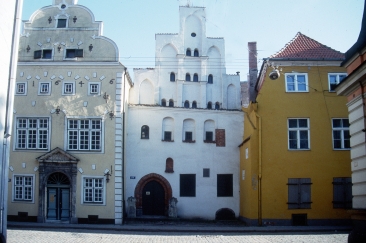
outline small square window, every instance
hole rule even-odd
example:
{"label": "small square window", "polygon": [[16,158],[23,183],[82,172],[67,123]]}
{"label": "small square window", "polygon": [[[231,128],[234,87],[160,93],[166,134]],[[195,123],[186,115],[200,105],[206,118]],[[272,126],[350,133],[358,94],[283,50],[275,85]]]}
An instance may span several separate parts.
{"label": "small square window", "polygon": [[50,82],[40,82],[39,85],[39,90],[38,95],[50,95],[51,93],[51,86]]}
{"label": "small square window", "polygon": [[67,23],[67,19],[58,19],[57,22],[57,28],[66,28]]}
{"label": "small square window", "polygon": [[210,177],[210,169],[208,168],[204,168],[203,171],[203,177]]}
{"label": "small square window", "polygon": [[63,90],[62,95],[75,95],[75,82],[64,82],[63,85]]}
{"label": "small square window", "polygon": [[192,132],[185,132],[185,141],[193,141],[192,136]]}
{"label": "small square window", "polygon": [[164,131],[164,141],[172,141],[172,132],[170,131]]}
{"label": "small square window", "polygon": [[83,49],[67,49],[66,52],[66,56],[64,57],[68,58],[72,58],[83,57]]}
{"label": "small square window", "polygon": [[92,82],[88,84],[88,95],[100,95],[100,83]]}
{"label": "small square window", "polygon": [[206,137],[205,141],[208,142],[212,142],[213,140],[213,132],[211,131],[206,131]]}
{"label": "small square window", "polygon": [[52,49],[42,49],[44,50],[40,50],[34,51],[34,59],[52,59]]}
{"label": "small square window", "polygon": [[16,85],[16,93],[14,94],[19,95],[27,95],[27,83],[25,82],[18,82]]}
{"label": "small square window", "polygon": [[196,195],[196,175],[194,174],[180,174],[180,197],[195,197]]}

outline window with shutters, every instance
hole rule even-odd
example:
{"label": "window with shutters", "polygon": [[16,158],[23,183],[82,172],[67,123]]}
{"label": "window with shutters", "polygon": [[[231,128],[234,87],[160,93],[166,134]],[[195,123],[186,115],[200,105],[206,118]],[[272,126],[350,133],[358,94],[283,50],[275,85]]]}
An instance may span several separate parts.
{"label": "window with shutters", "polygon": [[352,182],[351,177],[341,177],[337,178],[333,178],[333,208],[341,208],[348,209],[352,208]]}
{"label": "window with shutters", "polygon": [[218,174],[217,177],[217,197],[232,197],[233,195],[233,175],[231,174]]}
{"label": "window with shutters", "polygon": [[311,179],[309,178],[289,178],[287,183],[288,187],[288,209],[307,209],[311,208]]}
{"label": "window with shutters", "polygon": [[83,49],[66,49],[66,53],[65,58],[74,58],[83,57]]}
{"label": "window with shutters", "polygon": [[196,195],[196,174],[180,174],[180,197],[195,197]]}

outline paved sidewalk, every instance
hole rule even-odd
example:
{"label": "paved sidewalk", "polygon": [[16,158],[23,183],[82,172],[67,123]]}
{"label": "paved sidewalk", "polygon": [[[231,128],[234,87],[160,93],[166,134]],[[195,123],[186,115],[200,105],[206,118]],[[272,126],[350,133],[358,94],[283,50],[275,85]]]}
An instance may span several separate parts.
{"label": "paved sidewalk", "polygon": [[16,222],[8,222],[8,229],[35,229],[39,230],[46,229],[65,230],[72,229],[103,230],[139,232],[139,231],[148,232],[189,232],[212,233],[253,233],[260,232],[264,233],[293,232],[305,233],[306,232],[329,233],[348,233],[352,230],[352,226],[261,226],[263,227],[255,226],[245,226],[244,224],[220,223],[187,222],[181,223],[162,222],[144,223],[131,223],[122,225],[104,224],[74,224],[52,223],[38,223]]}

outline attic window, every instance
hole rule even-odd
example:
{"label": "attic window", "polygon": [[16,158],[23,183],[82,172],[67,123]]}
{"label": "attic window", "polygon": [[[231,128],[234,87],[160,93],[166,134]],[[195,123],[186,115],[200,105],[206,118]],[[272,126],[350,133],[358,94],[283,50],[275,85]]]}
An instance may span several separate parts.
{"label": "attic window", "polygon": [[58,19],[57,24],[57,28],[66,28],[66,26],[67,20],[65,19]]}
{"label": "attic window", "polygon": [[63,3],[61,6],[62,9],[65,9],[66,7],[65,3],[64,5]]}
{"label": "attic window", "polygon": [[196,37],[196,33],[192,32],[191,35],[192,37]]}
{"label": "attic window", "polygon": [[83,49],[67,49],[66,52],[66,58],[70,58],[83,57]]}

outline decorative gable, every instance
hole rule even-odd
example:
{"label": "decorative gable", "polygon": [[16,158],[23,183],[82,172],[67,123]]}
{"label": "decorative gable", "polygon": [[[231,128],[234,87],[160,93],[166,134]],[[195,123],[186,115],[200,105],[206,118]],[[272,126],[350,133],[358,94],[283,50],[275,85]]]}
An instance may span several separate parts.
{"label": "decorative gable", "polygon": [[56,148],[45,154],[36,158],[38,162],[42,162],[59,163],[75,163],[79,162],[79,159],[78,159],[65,151],[57,147]]}

